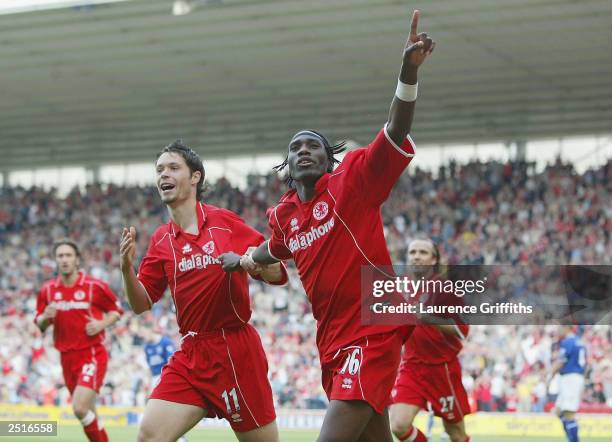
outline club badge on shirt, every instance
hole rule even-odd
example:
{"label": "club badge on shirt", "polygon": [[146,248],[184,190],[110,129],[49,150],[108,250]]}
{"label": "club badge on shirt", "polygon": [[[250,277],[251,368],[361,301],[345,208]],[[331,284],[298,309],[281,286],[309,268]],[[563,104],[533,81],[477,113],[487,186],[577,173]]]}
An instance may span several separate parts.
{"label": "club badge on shirt", "polygon": [[321,202],[316,203],[313,209],[313,215],[315,219],[320,221],[321,220],[327,216],[329,208],[327,203],[323,201],[319,201]]}
{"label": "club badge on shirt", "polygon": [[202,250],[206,253],[208,254],[212,254],[214,252],[215,246],[213,241],[210,241],[208,242],[202,246]]}

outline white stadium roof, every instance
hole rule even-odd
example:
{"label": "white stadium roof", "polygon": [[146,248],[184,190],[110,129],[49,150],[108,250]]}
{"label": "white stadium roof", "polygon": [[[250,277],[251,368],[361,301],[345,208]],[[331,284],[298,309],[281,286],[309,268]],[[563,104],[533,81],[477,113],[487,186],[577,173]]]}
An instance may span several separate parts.
{"label": "white stadium roof", "polygon": [[130,0],[98,5],[0,15],[0,170],[29,167],[145,161],[174,138],[181,137],[207,157],[277,152],[284,149],[291,134],[304,126],[321,130],[334,139],[348,138],[367,143],[386,120],[400,64],[400,57],[414,7],[422,10],[420,30],[427,31],[439,44],[420,74],[420,93],[413,133],[418,144],[524,140],[537,138],[612,133],[612,3],[608,0],[448,0],[413,1],[381,0],[205,0],[188,15],[172,16],[172,0]]}

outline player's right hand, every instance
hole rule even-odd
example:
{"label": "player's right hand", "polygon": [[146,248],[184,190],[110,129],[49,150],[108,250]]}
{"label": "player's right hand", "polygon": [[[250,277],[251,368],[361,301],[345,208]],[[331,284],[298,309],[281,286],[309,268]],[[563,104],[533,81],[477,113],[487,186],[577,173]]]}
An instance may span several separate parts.
{"label": "player's right hand", "polygon": [[120,266],[122,271],[132,268],[136,250],[136,230],[134,226],[130,226],[128,230],[127,226],[123,228],[121,239],[120,248]]}
{"label": "player's right hand", "polygon": [[414,67],[420,66],[433,51],[436,44],[425,32],[418,33],[417,29],[420,16],[420,11],[416,9],[413,13],[410,33],[404,51],[404,60]]}
{"label": "player's right hand", "polygon": [[56,314],[57,311],[55,307],[51,305],[47,305],[44,311],[42,316],[46,319],[50,320],[55,318]]}
{"label": "player's right hand", "polygon": [[253,276],[261,273],[263,269],[263,266],[258,264],[253,261],[251,254],[257,248],[253,247],[249,247],[247,251],[240,259],[240,266],[246,271]]}

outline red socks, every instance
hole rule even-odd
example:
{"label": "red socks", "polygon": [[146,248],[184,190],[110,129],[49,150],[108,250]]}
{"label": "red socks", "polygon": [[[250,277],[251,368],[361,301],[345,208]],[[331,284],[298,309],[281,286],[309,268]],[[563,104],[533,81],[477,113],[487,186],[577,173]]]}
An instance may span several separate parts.
{"label": "red socks", "polygon": [[108,436],[104,428],[100,427],[96,416],[92,411],[89,411],[85,417],[81,421],[85,433],[87,437],[90,442],[109,442]]}
{"label": "red socks", "polygon": [[405,442],[427,442],[427,438],[425,436],[419,429],[413,426],[411,426],[408,430],[403,436],[399,437],[400,441]]}

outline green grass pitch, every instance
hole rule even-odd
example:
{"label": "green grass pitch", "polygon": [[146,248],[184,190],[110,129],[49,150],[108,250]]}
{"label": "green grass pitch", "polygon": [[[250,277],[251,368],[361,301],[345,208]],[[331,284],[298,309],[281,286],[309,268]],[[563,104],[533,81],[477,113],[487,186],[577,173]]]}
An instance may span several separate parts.
{"label": "green grass pitch", "polygon": [[[58,430],[58,437],[27,437],[23,436],[11,438],[7,437],[1,437],[0,442],[6,442],[10,441],[17,442],[81,442],[86,440],[85,436],[80,427],[76,426],[61,426]],[[187,434],[188,442],[226,442],[237,441],[230,429],[208,429],[197,428]],[[318,433],[314,431],[286,430],[280,430],[280,442],[314,442]],[[107,431],[111,442],[121,442],[136,441],[137,427],[133,426],[131,427],[107,427]],[[516,437],[495,437],[481,436],[472,438],[473,442],[516,442]],[[521,437],[520,442],[565,442],[564,438],[531,438]],[[581,438],[581,442],[603,442],[605,439],[585,439]],[[431,442],[438,442],[440,438],[434,437]]]}

